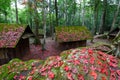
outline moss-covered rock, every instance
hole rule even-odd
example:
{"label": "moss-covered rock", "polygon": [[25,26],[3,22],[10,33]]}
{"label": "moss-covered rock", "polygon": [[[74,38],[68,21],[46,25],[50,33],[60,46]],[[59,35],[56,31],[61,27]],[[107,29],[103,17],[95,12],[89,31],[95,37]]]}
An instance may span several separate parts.
{"label": "moss-covered rock", "polygon": [[[8,80],[13,79],[13,75],[15,80],[21,79],[26,80],[24,79],[30,80],[28,79],[39,80],[119,80],[120,78],[120,61],[119,59],[100,51],[95,50],[91,48],[82,48],[80,49],[73,49],[62,52],[60,56],[52,56],[48,58],[44,61],[38,60],[32,60],[25,62],[22,61],[17,59],[10,61],[8,64],[1,66],[0,70],[1,74],[0,75],[1,79],[6,79]],[[12,65],[15,64],[17,65]],[[27,70],[26,68],[27,66]],[[16,72],[17,70],[17,74]],[[13,72],[15,73],[12,73]]]}

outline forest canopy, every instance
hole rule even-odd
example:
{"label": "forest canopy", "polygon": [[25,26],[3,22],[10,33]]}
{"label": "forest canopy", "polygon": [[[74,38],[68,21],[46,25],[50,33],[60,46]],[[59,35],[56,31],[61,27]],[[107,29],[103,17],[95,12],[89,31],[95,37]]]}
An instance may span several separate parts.
{"label": "forest canopy", "polygon": [[13,23],[24,24],[28,24],[30,25],[32,29],[36,29],[36,34],[40,33],[38,29],[42,29],[47,30],[47,34],[52,35],[53,35],[54,30],[55,26],[87,26],[88,28],[93,34],[100,33],[108,32],[112,30],[116,27],[119,27],[120,23],[119,21],[120,19],[120,15],[119,11],[120,5],[120,1],[118,0],[0,0],[0,22],[3,23]]}

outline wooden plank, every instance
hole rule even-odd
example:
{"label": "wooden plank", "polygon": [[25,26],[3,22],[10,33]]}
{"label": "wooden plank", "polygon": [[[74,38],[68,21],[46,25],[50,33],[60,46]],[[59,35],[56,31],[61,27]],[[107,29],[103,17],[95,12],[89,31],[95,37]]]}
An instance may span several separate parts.
{"label": "wooden plank", "polygon": [[28,33],[26,35],[25,33],[22,37],[22,39],[27,39],[25,38],[33,37],[35,35]]}

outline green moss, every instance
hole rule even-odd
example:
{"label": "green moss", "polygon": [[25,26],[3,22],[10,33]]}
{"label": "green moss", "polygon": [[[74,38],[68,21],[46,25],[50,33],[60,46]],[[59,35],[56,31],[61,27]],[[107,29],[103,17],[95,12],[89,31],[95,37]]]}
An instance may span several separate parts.
{"label": "green moss", "polygon": [[4,30],[2,29],[7,29],[5,30],[11,29],[15,29],[21,27],[27,28],[26,27],[28,26],[25,24],[20,25],[22,24],[10,24],[4,23],[0,23],[0,32]]}

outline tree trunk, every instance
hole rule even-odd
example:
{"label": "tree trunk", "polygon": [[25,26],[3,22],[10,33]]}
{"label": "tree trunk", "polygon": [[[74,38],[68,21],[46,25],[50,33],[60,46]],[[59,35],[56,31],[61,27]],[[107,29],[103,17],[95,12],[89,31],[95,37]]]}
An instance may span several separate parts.
{"label": "tree trunk", "polygon": [[57,4],[57,0],[55,0],[55,6],[56,18],[56,26],[58,26],[58,9]]}
{"label": "tree trunk", "polygon": [[44,6],[45,4],[45,0],[43,0],[43,6],[42,10],[43,14],[43,24],[44,28],[43,26],[44,32],[44,37],[42,43],[42,50],[46,50],[46,46],[45,48],[46,42],[46,6]]}
{"label": "tree trunk", "polygon": [[53,31],[53,27],[51,21],[51,0],[49,0],[49,22],[50,30],[51,34],[50,34],[52,38],[53,41],[54,38]]}
{"label": "tree trunk", "polygon": [[5,21],[7,24],[7,12],[4,13],[5,17]]}
{"label": "tree trunk", "polygon": [[104,0],[103,3],[103,9],[104,7],[102,16],[101,20],[101,22],[99,32],[101,34],[105,33],[104,32],[104,30],[106,22],[106,17],[107,5],[107,0]]}
{"label": "tree trunk", "polygon": [[17,4],[17,0],[15,0],[15,4],[16,16],[16,22],[18,25],[18,11]]}
{"label": "tree trunk", "polygon": [[[82,25],[80,24],[81,22],[81,13],[80,15],[81,11],[81,4],[79,4],[79,25]],[[78,1],[81,2],[81,0]]]}
{"label": "tree trunk", "polygon": [[112,24],[110,31],[112,31],[114,29],[117,17],[119,13],[120,5],[120,0],[119,3],[117,7],[117,11],[115,13],[114,18]]}
{"label": "tree trunk", "polygon": [[82,26],[86,25],[85,24],[85,15],[84,17],[85,13],[85,0],[83,0],[82,13]]}
{"label": "tree trunk", "polygon": [[97,26],[98,20],[97,22],[98,18],[98,9],[97,9],[99,4],[99,0],[95,0],[94,13],[94,27],[92,31],[94,36],[94,34],[96,34],[97,30]]}
{"label": "tree trunk", "polygon": [[37,8],[37,4],[36,0],[34,0],[34,17],[35,29],[35,33],[36,37],[35,40],[35,44],[40,44],[39,35],[39,31],[38,33],[39,27],[39,18]]}
{"label": "tree trunk", "polygon": [[32,7],[31,9],[32,4],[31,0],[28,0],[28,7],[29,11],[28,14],[29,14],[28,18],[29,20],[28,21],[31,28],[32,29],[33,28],[32,25]]}

